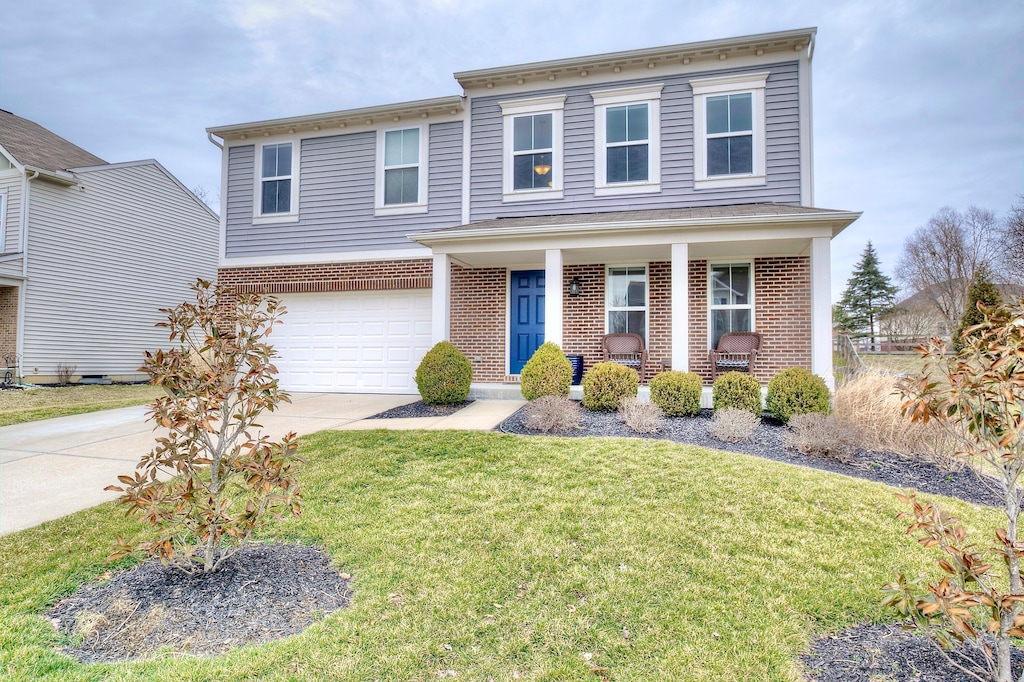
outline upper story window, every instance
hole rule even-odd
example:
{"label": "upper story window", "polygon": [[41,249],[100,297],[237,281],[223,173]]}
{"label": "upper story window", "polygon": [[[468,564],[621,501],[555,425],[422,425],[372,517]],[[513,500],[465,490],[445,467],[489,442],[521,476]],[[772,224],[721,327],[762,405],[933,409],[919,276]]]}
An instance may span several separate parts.
{"label": "upper story window", "polygon": [[425,212],[427,208],[426,130],[419,127],[378,131],[378,177],[376,214],[380,215]]}
{"label": "upper story window", "polygon": [[647,323],[647,277],[646,266],[628,266],[624,267],[609,267],[607,271],[606,299],[607,333],[635,333],[646,339]]}
{"label": "upper story window", "polygon": [[500,103],[503,114],[504,147],[503,160],[503,196],[505,201],[561,198],[563,191],[562,179],[564,172],[562,148],[562,129],[565,95],[512,101]]}
{"label": "upper story window", "polygon": [[765,87],[768,71],[711,78],[690,80],[694,95],[694,128],[695,188],[718,188],[762,185],[766,182],[765,159]]}
{"label": "upper story window", "polygon": [[753,331],[753,280],[751,263],[734,263],[711,264],[709,290],[710,306],[710,348],[716,348],[719,339],[725,332]]}
{"label": "upper story window", "polygon": [[660,191],[660,100],[663,84],[655,84],[591,92],[595,105],[595,194],[601,195]]}
{"label": "upper story window", "polygon": [[284,213],[291,213],[292,153],[292,142],[263,145],[262,150],[261,179],[261,215]]}
{"label": "upper story window", "polygon": [[256,194],[254,223],[272,222],[289,222],[298,220],[298,178],[297,174],[299,142],[286,141],[258,145],[257,149],[258,167],[256,171]]}

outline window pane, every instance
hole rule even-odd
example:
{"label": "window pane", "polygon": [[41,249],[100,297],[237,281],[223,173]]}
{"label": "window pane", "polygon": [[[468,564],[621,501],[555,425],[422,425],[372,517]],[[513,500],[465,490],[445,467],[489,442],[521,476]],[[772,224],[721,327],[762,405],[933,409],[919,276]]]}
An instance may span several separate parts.
{"label": "window pane", "polygon": [[710,134],[729,132],[729,96],[716,96],[707,98],[707,133]]}
{"label": "window pane", "polygon": [[275,177],[277,174],[277,158],[276,145],[268,145],[263,147],[262,154],[262,177]]}
{"label": "window pane", "polygon": [[552,114],[541,114],[533,116],[533,149],[548,149],[552,148]]}
{"label": "window pane", "polygon": [[729,163],[729,173],[733,174],[752,173],[752,136],[746,135],[727,138],[730,142]]}
{"label": "window pane", "polygon": [[627,332],[638,334],[646,339],[646,311],[630,311],[626,313],[627,321]]}
{"label": "window pane", "polygon": [[287,213],[290,209],[290,198],[291,180],[284,180],[264,181],[262,189],[261,214]]}
{"label": "window pane", "polygon": [[633,267],[629,268],[609,268],[608,281],[608,294],[607,303],[609,307],[645,306],[646,280],[646,269],[642,267]]}
{"label": "window pane", "polygon": [[750,283],[750,266],[738,264],[730,266],[731,274],[732,299],[731,303],[735,305],[748,305],[750,301],[749,297]]}
{"label": "window pane", "polygon": [[623,106],[618,107],[609,107],[606,111],[606,141],[609,143],[614,143],[626,141],[627,127],[627,108]]}
{"label": "window pane", "polygon": [[416,203],[418,199],[418,168],[406,168],[401,170],[402,176],[402,203]]}
{"label": "window pane", "polygon": [[628,181],[627,152],[628,147],[611,147],[606,150],[606,159],[607,183],[619,183]]}
{"label": "window pane", "polygon": [[402,131],[402,142],[403,140],[401,163],[406,164],[417,164],[419,161],[419,129],[412,128]]}
{"label": "window pane", "polygon": [[646,301],[645,294],[645,281],[634,278],[629,281],[627,285],[626,300],[626,305],[631,306],[641,307],[645,306]]}
{"label": "window pane", "polygon": [[513,145],[514,151],[524,151],[534,149],[533,142],[533,116],[522,116],[514,118],[513,124],[514,140]]}
{"label": "window pane", "polygon": [[733,132],[741,131],[748,131],[752,130],[752,96],[749,92],[743,94],[731,95],[729,99],[729,130]]}
{"label": "window pane", "polygon": [[628,124],[627,137],[629,141],[648,140],[648,104],[639,104],[637,105],[629,105],[627,113],[627,120]]}
{"label": "window pane", "polygon": [[729,138],[714,138],[707,140],[707,173],[709,176],[720,175],[727,175],[729,172]]}
{"label": "window pane", "polygon": [[609,333],[627,333],[627,311],[609,311],[608,316],[608,329]]}
{"label": "window pane", "polygon": [[648,145],[635,145],[627,147],[627,177],[630,182],[640,182],[648,180]]}
{"label": "window pane", "polygon": [[277,176],[291,176],[291,169],[292,147],[291,143],[283,143],[277,145]]}
{"label": "window pane", "polygon": [[386,205],[414,203],[418,200],[418,168],[404,168],[402,169],[391,169],[385,171],[385,197],[384,201]]}
{"label": "window pane", "polygon": [[400,164],[402,157],[402,145],[403,139],[402,137],[403,131],[390,131],[385,133],[385,143],[384,162],[385,166],[391,166]]}
{"label": "window pane", "polygon": [[728,266],[714,266],[712,272],[712,305],[729,305],[731,302],[730,289],[730,274]]}
{"label": "window pane", "polygon": [[513,163],[514,190],[552,187],[553,181],[552,153],[542,153],[540,154],[524,154],[515,156]]}

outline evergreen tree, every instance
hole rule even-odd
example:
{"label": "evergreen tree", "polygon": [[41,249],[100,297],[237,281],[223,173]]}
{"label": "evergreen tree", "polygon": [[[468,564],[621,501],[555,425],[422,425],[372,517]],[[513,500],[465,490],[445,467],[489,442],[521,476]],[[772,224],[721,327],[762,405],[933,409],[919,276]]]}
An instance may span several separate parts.
{"label": "evergreen tree", "polygon": [[894,307],[897,289],[880,269],[878,256],[869,240],[860,261],[855,268],[838,305],[838,314],[834,316],[841,327],[870,338],[871,344],[874,348],[876,337],[876,324],[880,316]]}
{"label": "evergreen tree", "polygon": [[984,317],[976,305],[980,302],[986,306],[998,306],[1003,302],[999,291],[991,280],[991,273],[987,263],[982,263],[971,282],[968,292],[964,312],[953,338],[954,349],[959,353],[970,341],[961,337],[965,330],[984,321]]}

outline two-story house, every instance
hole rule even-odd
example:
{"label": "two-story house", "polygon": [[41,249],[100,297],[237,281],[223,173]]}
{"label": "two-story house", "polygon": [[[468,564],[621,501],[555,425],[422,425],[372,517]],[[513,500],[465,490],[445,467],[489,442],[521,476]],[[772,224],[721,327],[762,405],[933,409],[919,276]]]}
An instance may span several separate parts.
{"label": "two-story house", "polygon": [[808,367],[831,382],[830,240],[860,214],[814,207],[813,199],[811,67],[814,28],[456,73],[463,95],[207,129],[224,142],[220,282],[244,290],[279,294],[290,311],[275,338],[283,384],[289,389],[415,393],[413,373],[425,350],[447,338],[470,357],[476,390],[513,381],[538,344],[549,339],[593,365],[604,333],[634,332],[644,337],[653,366],[695,371],[710,379],[707,352],[725,331],[758,331],[764,340],[755,372],[763,382],[787,366]]}
{"label": "two-story house", "polygon": [[139,371],[146,351],[167,345],[167,332],[153,326],[164,318],[158,308],[174,306],[190,295],[189,286],[199,277],[213,279],[217,265],[217,216],[155,160],[109,163],[32,121],[0,109],[0,355],[13,365],[18,358],[22,376],[30,382],[54,382],[64,369],[75,381],[85,376],[98,380],[140,380],[148,378]]}

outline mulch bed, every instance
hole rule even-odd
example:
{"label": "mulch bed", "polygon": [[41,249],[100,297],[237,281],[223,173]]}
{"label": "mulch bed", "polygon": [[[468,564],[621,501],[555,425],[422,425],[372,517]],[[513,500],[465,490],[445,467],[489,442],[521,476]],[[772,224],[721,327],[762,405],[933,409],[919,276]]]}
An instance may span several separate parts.
{"label": "mulch bed", "polygon": [[[977,682],[971,677],[951,664],[939,650],[921,636],[892,625],[860,625],[839,634],[822,637],[813,642],[809,653],[801,657],[807,679],[813,682]],[[1015,648],[1012,653],[1015,680],[1024,665],[1024,651]],[[951,653],[955,660],[968,669],[977,670],[979,661],[965,660],[960,653]]]}
{"label": "mulch bed", "polygon": [[638,434],[622,422],[616,413],[602,413],[583,410],[580,430],[548,434],[528,429],[524,423],[524,410],[520,409],[500,424],[498,429],[506,433],[529,435],[553,435],[573,437],[602,436],[662,439],[704,447],[743,453],[778,461],[880,482],[896,487],[959,498],[969,502],[994,506],[999,504],[998,498],[969,467],[955,471],[947,471],[930,462],[893,453],[859,450],[850,463],[803,454],[786,446],[787,427],[768,417],[764,417],[748,443],[727,443],[714,438],[709,431],[711,410],[702,410],[699,416],[692,418],[665,418],[662,432],[651,435]]}
{"label": "mulch bed", "polygon": [[108,582],[90,584],[56,604],[46,615],[72,643],[63,650],[83,663],[126,661],[151,656],[162,650],[201,655],[219,654],[243,644],[268,642],[298,633],[323,616],[347,606],[351,599],[350,578],[330,568],[330,557],[318,548],[300,545],[273,544],[244,547],[226,561],[216,573],[189,575],[154,560],[112,575]]}
{"label": "mulch bed", "polygon": [[390,409],[372,416],[368,419],[381,419],[414,418],[448,416],[473,403],[473,400],[467,400],[460,403],[449,405],[428,405],[422,401],[418,401],[405,405]]}

